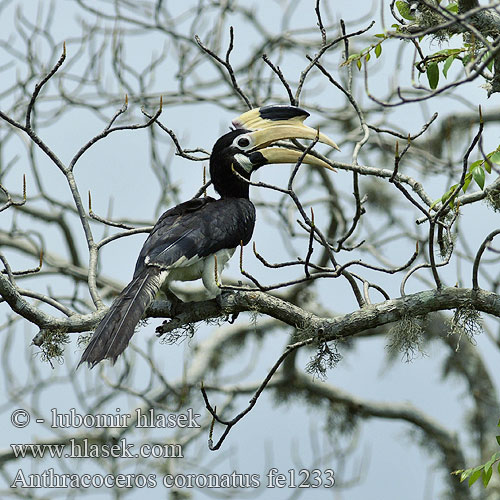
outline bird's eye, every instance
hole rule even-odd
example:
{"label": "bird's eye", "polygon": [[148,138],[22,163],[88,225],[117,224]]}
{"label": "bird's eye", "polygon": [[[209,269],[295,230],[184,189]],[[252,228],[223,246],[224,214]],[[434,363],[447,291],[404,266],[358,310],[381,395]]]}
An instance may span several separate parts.
{"label": "bird's eye", "polygon": [[238,147],[245,148],[249,146],[250,145],[250,141],[248,137],[241,137],[237,139],[237,145]]}

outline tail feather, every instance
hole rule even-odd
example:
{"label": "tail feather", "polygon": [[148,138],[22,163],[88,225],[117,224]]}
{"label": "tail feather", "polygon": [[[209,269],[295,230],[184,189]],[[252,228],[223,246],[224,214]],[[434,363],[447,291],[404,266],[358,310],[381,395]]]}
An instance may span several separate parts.
{"label": "tail feather", "polygon": [[147,267],[137,276],[131,282],[114,301],[107,313],[96,329],[89,344],[83,354],[77,368],[86,361],[92,368],[102,360],[109,359],[114,363],[119,355],[124,351],[135,331],[136,326],[159,290],[164,280],[164,271],[154,267]]}

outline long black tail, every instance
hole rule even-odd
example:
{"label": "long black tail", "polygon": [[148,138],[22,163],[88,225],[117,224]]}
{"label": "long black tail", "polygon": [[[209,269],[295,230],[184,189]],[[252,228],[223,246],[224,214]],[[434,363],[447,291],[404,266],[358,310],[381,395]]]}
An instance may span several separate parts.
{"label": "long black tail", "polygon": [[146,309],[150,305],[163,282],[165,272],[155,267],[147,267],[137,276],[131,282],[114,301],[109,310],[96,329],[90,342],[83,354],[77,368],[86,361],[92,368],[102,360],[109,359],[114,363],[119,355],[124,351],[134,333],[136,327]]}

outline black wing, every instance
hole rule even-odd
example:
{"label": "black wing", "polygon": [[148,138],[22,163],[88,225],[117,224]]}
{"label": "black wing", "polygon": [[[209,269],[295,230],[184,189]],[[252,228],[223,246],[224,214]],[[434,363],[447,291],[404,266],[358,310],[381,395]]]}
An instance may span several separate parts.
{"label": "black wing", "polygon": [[249,200],[233,198],[217,200],[207,197],[186,202],[167,211],[161,216],[144,244],[139,256],[132,281],[115,300],[95,331],[91,341],[84,352],[79,364],[86,362],[92,367],[104,359],[110,359],[113,363],[127,346],[139,321],[159,290],[169,270],[194,257],[201,259],[223,249],[236,248],[241,242],[246,245],[252,236],[255,220],[255,208]]}
{"label": "black wing", "polygon": [[245,245],[251,239],[255,222],[255,208],[249,200],[237,198],[227,198],[216,200],[210,197],[205,197],[191,200],[176,206],[163,214],[157,222],[142,248],[137,261],[134,276],[141,272],[144,267],[155,266],[167,270],[171,267],[175,267],[177,263],[197,257],[203,258],[223,249],[237,248],[242,240]]}

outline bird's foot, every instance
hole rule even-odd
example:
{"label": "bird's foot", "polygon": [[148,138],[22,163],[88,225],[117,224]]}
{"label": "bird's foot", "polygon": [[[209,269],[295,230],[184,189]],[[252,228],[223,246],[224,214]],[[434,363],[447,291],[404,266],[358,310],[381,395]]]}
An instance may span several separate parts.
{"label": "bird's foot", "polygon": [[228,321],[230,324],[234,324],[239,315],[239,312],[235,312],[237,313],[233,313],[228,319]]}
{"label": "bird's foot", "polygon": [[165,300],[168,304],[168,318],[159,325],[155,330],[157,337],[160,337],[167,333],[171,331],[175,328],[177,324],[182,325],[181,316],[186,303],[176,296],[174,293],[167,289],[162,291]]}
{"label": "bird's foot", "polygon": [[233,291],[227,290],[229,291],[223,291],[215,298],[218,305],[221,310],[226,316],[226,320],[231,324],[233,324],[237,318],[239,314],[239,312],[234,313],[230,313],[227,311],[228,301],[229,298],[234,295]]}
{"label": "bird's foot", "polygon": [[185,303],[180,299],[172,292],[169,289],[164,292],[169,305],[170,318],[176,318],[181,312],[181,308]]}
{"label": "bird's foot", "polygon": [[216,301],[221,310],[224,311],[227,307],[228,297],[232,296],[233,292],[228,290],[224,290],[219,293],[215,298]]}

